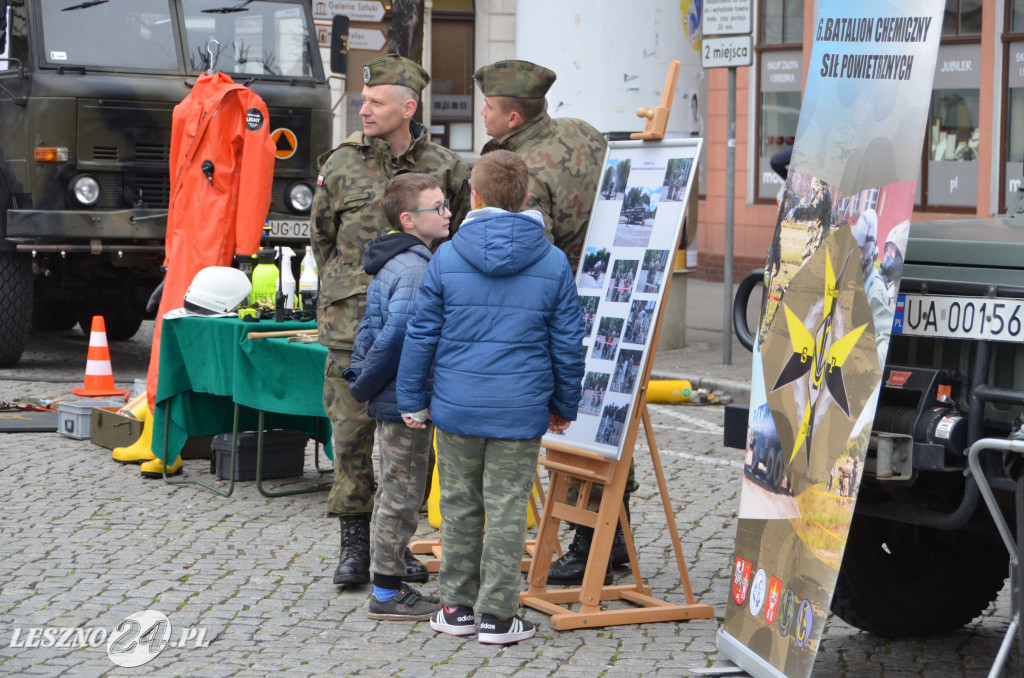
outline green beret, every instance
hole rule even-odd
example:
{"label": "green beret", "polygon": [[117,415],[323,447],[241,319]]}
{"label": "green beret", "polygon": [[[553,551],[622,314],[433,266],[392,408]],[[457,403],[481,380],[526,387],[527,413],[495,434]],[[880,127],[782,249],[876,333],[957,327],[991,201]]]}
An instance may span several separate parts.
{"label": "green beret", "polygon": [[485,96],[503,96],[526,99],[538,99],[544,97],[556,79],[556,74],[549,69],[527,61],[515,60],[504,60],[480,68],[473,76]]}
{"label": "green beret", "polygon": [[373,86],[389,84],[406,86],[420,93],[430,81],[430,77],[420,64],[397,54],[389,54],[374,59],[366,63],[363,68],[363,81],[366,86]]}

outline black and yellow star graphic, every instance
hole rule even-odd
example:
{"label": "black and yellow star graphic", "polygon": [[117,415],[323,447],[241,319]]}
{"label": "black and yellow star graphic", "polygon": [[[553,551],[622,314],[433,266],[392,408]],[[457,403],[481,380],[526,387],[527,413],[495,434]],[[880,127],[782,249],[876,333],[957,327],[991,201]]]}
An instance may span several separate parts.
{"label": "black and yellow star graphic", "polygon": [[825,252],[826,269],[825,274],[824,307],[821,319],[813,334],[787,305],[783,303],[793,353],[781,371],[773,387],[772,392],[802,379],[806,379],[807,399],[790,458],[791,463],[801,447],[805,446],[808,466],[810,463],[811,445],[816,409],[822,395],[827,392],[846,416],[850,418],[850,407],[842,371],[843,365],[868,324],[861,325],[842,336],[837,336],[835,321],[839,293],[852,253],[848,254],[838,278],[834,273],[827,246]]}

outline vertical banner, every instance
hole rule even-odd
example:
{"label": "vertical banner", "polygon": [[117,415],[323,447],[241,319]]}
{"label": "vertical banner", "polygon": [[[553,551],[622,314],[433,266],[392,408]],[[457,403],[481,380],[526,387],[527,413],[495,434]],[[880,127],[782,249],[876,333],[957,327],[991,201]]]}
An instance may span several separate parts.
{"label": "vertical banner", "polygon": [[570,445],[615,459],[621,459],[627,426],[632,417],[645,366],[653,354],[653,338],[672,267],[673,258],[679,244],[687,203],[695,180],[702,139],[669,139],[653,143],[645,141],[610,142],[576,279],[586,335],[581,349],[587,362],[578,419],[565,431],[545,434],[544,441]]}
{"label": "vertical banner", "polygon": [[754,676],[810,676],[842,560],[874,416],[903,260],[891,254],[905,250],[919,169],[944,8],[943,0],[820,0],[810,64],[789,173],[766,266],[766,298],[754,350],[750,410],[731,588],[724,627],[718,632],[718,649]]}

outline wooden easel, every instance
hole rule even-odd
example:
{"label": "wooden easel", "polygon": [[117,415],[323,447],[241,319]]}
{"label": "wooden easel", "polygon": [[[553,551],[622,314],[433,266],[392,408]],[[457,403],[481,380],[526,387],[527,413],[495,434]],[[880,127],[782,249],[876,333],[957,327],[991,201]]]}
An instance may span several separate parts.
{"label": "wooden easel", "polygon": [[[549,442],[545,443],[547,453],[540,463],[550,471],[549,489],[538,531],[532,564],[528,574],[529,589],[519,595],[521,604],[549,614],[551,627],[557,630],[649,622],[712,618],[715,610],[709,605],[695,603],[662,466],[645,400],[653,362],[653,350],[648,356],[638,391],[638,401],[626,432],[621,459],[614,460],[589,451]],[[643,583],[622,497],[641,422],[644,428],[687,604],[672,604],[653,597],[650,588]],[[594,533],[582,585],[577,588],[545,589],[561,519],[593,528]],[[622,522],[634,584],[605,586],[604,582],[617,522]],[[599,509],[596,513],[585,508],[594,482],[605,485]],[[575,506],[566,503],[568,477],[583,482]],[[639,607],[630,609],[601,609],[600,602],[622,600]],[[651,344],[656,348],[666,305],[661,304]],[[669,293],[671,275],[666,278],[665,296]],[[578,611],[562,607],[579,604]]]}
{"label": "wooden easel", "polygon": [[630,134],[630,139],[651,140],[660,140],[664,138],[681,64],[678,60],[672,60],[669,65],[669,71],[666,78],[665,86],[663,90],[661,104],[655,107],[643,108],[638,108],[636,112],[637,116],[645,120],[643,132],[634,133]]}

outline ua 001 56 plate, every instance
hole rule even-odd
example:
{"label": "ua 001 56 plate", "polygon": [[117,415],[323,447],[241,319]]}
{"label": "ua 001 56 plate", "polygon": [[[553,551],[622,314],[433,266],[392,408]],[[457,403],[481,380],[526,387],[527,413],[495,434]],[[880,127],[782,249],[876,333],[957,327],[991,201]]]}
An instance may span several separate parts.
{"label": "ua 001 56 plate", "polygon": [[906,294],[898,296],[891,333],[918,336],[1011,342],[1024,342],[1024,300],[992,298],[921,295]]}

